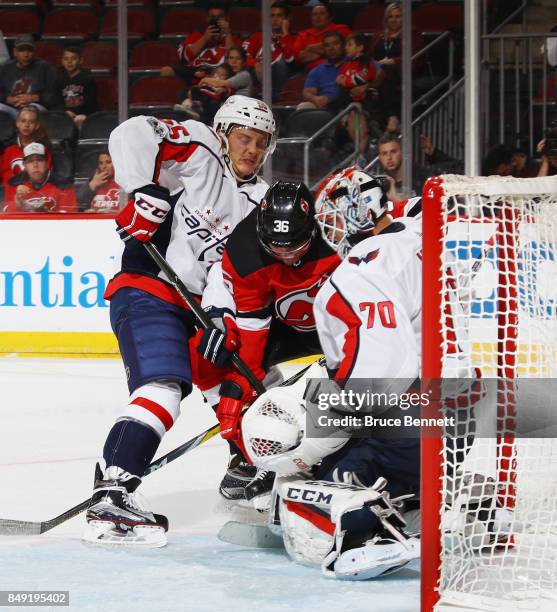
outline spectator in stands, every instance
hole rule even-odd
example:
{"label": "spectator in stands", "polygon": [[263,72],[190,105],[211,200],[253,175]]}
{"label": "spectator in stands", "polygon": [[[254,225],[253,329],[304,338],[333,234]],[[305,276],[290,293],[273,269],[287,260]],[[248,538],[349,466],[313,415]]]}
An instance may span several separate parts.
{"label": "spectator in stands", "polygon": [[513,171],[513,149],[505,144],[499,144],[490,148],[482,163],[482,175],[485,176],[497,175],[502,176],[510,176]]}
{"label": "spectator in stands", "polygon": [[390,200],[394,201],[399,200],[403,197],[421,195],[423,184],[428,177],[445,173],[462,173],[462,164],[434,146],[430,138],[425,135],[420,135],[420,147],[425,157],[425,165],[414,164],[412,171],[412,194],[402,194],[402,146],[400,138],[395,135],[387,133],[379,139],[378,146],[379,162],[384,172],[391,180],[391,188],[387,194]]}
{"label": "spectator in stands", "polygon": [[120,188],[114,179],[114,170],[111,157],[107,147],[99,152],[97,159],[97,168],[92,178],[78,190],[78,197],[79,207],[83,212],[92,213],[114,213],[118,211],[120,206]]}
{"label": "spectator in stands", "polygon": [[24,149],[24,171],[10,180],[9,185],[13,188],[10,192],[6,191],[6,205],[3,211],[7,213],[26,212],[55,213],[77,211],[77,204],[74,190],[67,180],[56,177],[49,169],[46,149],[43,144],[34,142],[27,145]]}
{"label": "spectator in stands", "polygon": [[[545,53],[548,65],[552,70],[557,70],[557,37],[547,37],[545,44]],[[550,30],[551,33],[557,33],[557,25]]]}
{"label": "spectator in stands", "polygon": [[553,176],[557,174],[557,138],[544,138],[537,144],[537,152],[541,154],[541,162],[536,176],[540,177],[549,176]]}
{"label": "spectator in stands", "polygon": [[6,186],[9,180],[17,175],[24,170],[23,155],[23,151],[24,147],[33,142],[39,142],[45,146],[49,169],[53,167],[53,162],[51,154],[52,146],[45,128],[41,122],[39,111],[36,106],[25,106],[18,111],[15,123],[16,127],[16,134],[12,139],[4,143],[1,153],[0,177],[2,186]]}
{"label": "spectator in stands", "polygon": [[337,24],[332,22],[331,8],[326,4],[317,4],[312,10],[311,16],[313,27],[303,31],[298,34],[294,43],[294,54],[296,62],[302,65],[307,73],[327,60],[327,56],[324,41],[324,36],[331,32],[337,32],[341,34],[344,40],[350,33],[349,27],[344,24]]}
{"label": "spectator in stands", "polygon": [[304,84],[302,95],[304,101],[298,105],[297,110],[312,108],[326,108],[336,112],[341,90],[336,81],[340,67],[344,61],[344,36],[336,31],[331,31],[324,36],[323,45],[326,55],[326,61],[318,65],[310,71]]}
{"label": "spectator in stands", "polygon": [[5,112],[16,118],[19,110],[24,106],[33,104],[43,111],[56,106],[57,100],[54,87],[56,76],[54,69],[45,61],[35,58],[35,44],[31,35],[22,35],[16,39],[14,47],[14,59],[9,61],[0,68],[0,112]]}
{"label": "spectator in stands", "polygon": [[[294,47],[295,37],[289,33],[288,8],[286,2],[274,2],[271,7],[272,48],[271,52],[272,96],[273,100],[277,99],[284,84],[290,75],[290,68],[294,59]],[[263,37],[261,32],[257,32],[243,43],[248,56],[248,66],[254,70],[258,81],[262,82],[262,45]]]}
{"label": "spectator in stands", "polygon": [[[200,120],[209,125],[212,124],[212,120],[216,112],[222,103],[231,93],[231,88],[226,86],[212,86],[205,83],[202,85],[196,86],[192,86],[188,92],[188,96],[182,103],[174,105],[174,110],[186,113],[190,117],[196,120]],[[213,69],[210,76],[216,80],[221,81],[226,81],[233,76],[232,69],[229,64],[225,63]]]}
{"label": "spectator in stands", "polygon": [[62,56],[62,62],[56,87],[62,99],[66,113],[73,121],[79,130],[82,126],[87,116],[97,110],[97,89],[95,81],[90,70],[82,67],[82,57],[80,48],[72,46],[65,49]]}
{"label": "spectator in stands", "polygon": [[[385,9],[383,20],[383,30],[379,35],[374,37],[371,54],[374,59],[381,65],[384,75],[382,86],[382,95],[385,112],[387,117],[400,117],[401,83],[402,37],[402,9],[399,3],[391,2]],[[413,32],[412,43],[412,53],[414,54],[422,45],[420,33]],[[397,124],[393,119],[390,126],[390,131],[395,132]]]}
{"label": "spectator in stands", "polygon": [[239,46],[234,46],[227,51],[226,58],[226,63],[230,66],[232,73],[231,77],[223,80],[215,77],[205,77],[199,82],[200,86],[208,86],[229,88],[232,94],[236,94],[251,97],[253,86],[253,80],[250,72],[247,68],[247,55],[245,49]]}
{"label": "spectator in stands", "polygon": [[161,69],[160,75],[170,77],[178,76],[184,80],[188,89],[193,84],[197,84],[201,78],[209,75],[211,70],[225,61],[225,54],[230,47],[240,45],[240,40],[232,34],[227,17],[227,10],[224,4],[219,2],[209,2],[207,10],[207,27],[204,33],[195,32],[186,37],[179,46],[177,51],[182,65],[172,66],[166,66]]}

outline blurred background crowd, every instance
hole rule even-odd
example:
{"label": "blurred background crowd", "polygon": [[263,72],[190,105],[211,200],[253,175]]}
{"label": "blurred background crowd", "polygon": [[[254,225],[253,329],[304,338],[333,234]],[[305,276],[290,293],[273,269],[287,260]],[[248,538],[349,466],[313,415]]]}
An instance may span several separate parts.
{"label": "blurred background crowd", "polygon": [[[1,0],[0,5],[0,208],[5,212],[116,212],[121,201],[107,145],[110,132],[118,123],[118,87],[128,88],[128,116],[145,114],[182,121],[192,118],[210,124],[221,103],[233,93],[262,96],[262,14],[260,2],[182,2],[166,1],[128,2],[128,81],[117,83],[117,6],[110,0]],[[273,177],[303,179],[313,188],[334,168],[351,162],[391,177],[391,199],[419,193],[428,175],[463,172],[464,131],[463,54],[464,2],[456,0],[412,2],[412,134],[400,134],[402,61],[402,7],[398,2],[273,1],[270,9],[272,37],[271,64],[273,109],[279,126],[279,143],[272,160]],[[482,31],[482,134],[485,156],[481,173],[527,177],[557,174],[557,124],[552,123],[557,97],[557,11],[552,0],[484,0]],[[413,147],[414,163],[411,193],[402,193],[402,147]]]}

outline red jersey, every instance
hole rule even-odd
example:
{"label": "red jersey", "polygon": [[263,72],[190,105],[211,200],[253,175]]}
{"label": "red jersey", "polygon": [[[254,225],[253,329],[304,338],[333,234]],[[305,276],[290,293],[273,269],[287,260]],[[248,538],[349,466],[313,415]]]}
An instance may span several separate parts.
{"label": "red jersey", "polygon": [[[4,209],[4,213],[42,213],[46,212],[59,213],[63,212],[68,213],[72,213],[77,212],[77,203],[74,189],[66,183],[50,177],[39,187],[35,186],[23,175],[12,180],[9,184],[10,188],[6,190],[6,205]],[[27,194],[23,196],[20,203],[16,202],[16,190],[19,185],[25,185],[29,190]]]}
{"label": "red jersey", "polygon": [[[358,58],[346,60],[340,67],[339,74],[342,80],[341,85],[344,89],[350,90],[354,87],[368,83],[372,81],[381,69],[381,67],[376,61],[366,59],[363,55]],[[367,97],[365,92],[358,96],[351,96],[356,101],[362,101]]]}
{"label": "red jersey", "polygon": [[[180,43],[178,49],[178,54],[181,61],[193,67],[199,67],[206,66],[213,68],[222,64],[225,60],[226,51],[225,42],[225,36],[221,37],[216,45],[217,46],[207,47],[201,50],[197,56],[193,55],[191,49],[191,45],[198,41],[204,35],[199,32],[194,32],[188,36],[185,40]],[[234,43],[238,46],[241,44],[238,38]]]}
{"label": "red jersey", "polygon": [[113,180],[100,187],[95,193],[90,202],[90,207],[91,212],[106,213],[111,213],[118,212],[120,203],[119,200],[120,186]]}
{"label": "red jersey", "polygon": [[[287,35],[272,35],[271,63],[282,60],[290,64],[294,59],[294,47],[295,37],[289,34]],[[248,58],[247,64],[252,67],[257,63],[262,62],[262,49],[263,37],[262,32],[257,32],[244,41],[242,45],[246,51]]]}
{"label": "red jersey", "polygon": [[[332,31],[339,32],[345,38],[350,35],[350,29],[344,24],[340,24],[330,23],[323,31],[317,32],[315,28],[311,28],[301,31],[297,36],[294,43],[294,54],[296,61],[300,62],[299,58],[300,52],[304,50],[307,46],[315,44],[323,44],[323,39],[325,34]],[[305,70],[308,71],[325,62],[325,57],[308,62],[304,66]]]}
{"label": "red jersey", "polygon": [[237,226],[229,238],[222,262],[223,280],[232,293],[236,309],[236,321],[240,335],[240,355],[257,375],[261,375],[261,366],[272,317],[276,318],[302,333],[315,331],[316,327],[313,311],[314,300],[320,288],[342,260],[317,234],[309,251],[297,266],[288,266],[276,260],[262,250],[259,245],[256,226],[256,209]]}
{"label": "red jersey", "polygon": [[[23,149],[20,144],[19,138],[14,138],[4,149],[2,153],[0,173],[1,185],[8,185],[8,181],[24,170],[23,161]],[[52,157],[47,148],[48,169],[52,169],[53,163]]]}

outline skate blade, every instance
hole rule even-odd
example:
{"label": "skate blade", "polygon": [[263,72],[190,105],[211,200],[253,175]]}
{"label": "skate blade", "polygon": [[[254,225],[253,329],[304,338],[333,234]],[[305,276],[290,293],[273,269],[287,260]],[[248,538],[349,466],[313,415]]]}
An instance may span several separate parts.
{"label": "skate blade", "polygon": [[167,543],[166,533],[162,527],[153,526],[139,525],[128,531],[124,532],[116,528],[114,523],[106,521],[91,521],[87,526],[85,531],[82,537],[82,541],[88,545],[109,546],[122,546],[131,547],[154,548],[164,547]]}

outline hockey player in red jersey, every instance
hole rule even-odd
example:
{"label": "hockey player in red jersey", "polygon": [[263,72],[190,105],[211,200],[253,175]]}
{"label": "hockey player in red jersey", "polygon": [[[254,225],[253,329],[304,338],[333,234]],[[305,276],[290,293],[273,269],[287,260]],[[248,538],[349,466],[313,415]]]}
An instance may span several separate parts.
{"label": "hockey player in red jersey", "polygon": [[149,256],[142,243],[152,240],[192,294],[200,299],[205,289],[210,267],[221,260],[225,244],[234,227],[259,203],[268,187],[256,174],[274,147],[275,124],[271,109],[260,100],[232,95],[215,114],[214,129],[195,121],[176,122],[141,116],[127,120],[112,132],[109,144],[116,180],[132,198],[116,218],[118,232],[125,242],[120,271],[109,283],[105,296],[110,302],[111,323],[118,340],[127,376],[130,399],[108,434],[103,452],[106,467],[103,472],[97,464],[93,494],[87,514],[88,527],[83,537],[87,542],[163,546],[166,542],[167,518],[149,511],[136,495],[136,490],[164,435],[179,417],[181,400],[192,391],[192,379],[189,340],[194,334],[195,319],[169,281]]}

